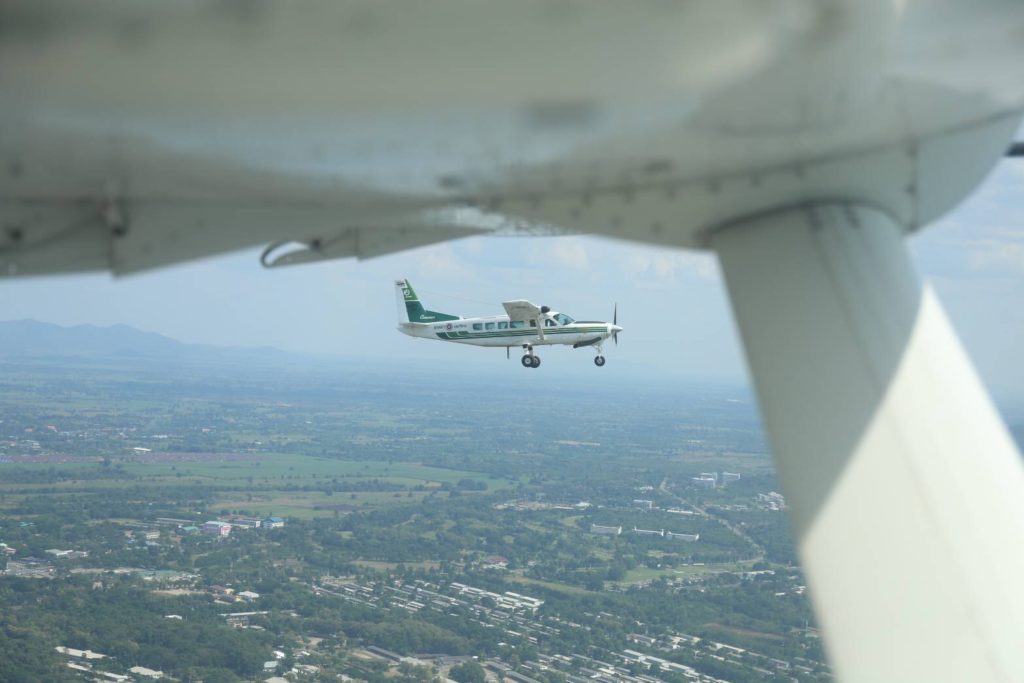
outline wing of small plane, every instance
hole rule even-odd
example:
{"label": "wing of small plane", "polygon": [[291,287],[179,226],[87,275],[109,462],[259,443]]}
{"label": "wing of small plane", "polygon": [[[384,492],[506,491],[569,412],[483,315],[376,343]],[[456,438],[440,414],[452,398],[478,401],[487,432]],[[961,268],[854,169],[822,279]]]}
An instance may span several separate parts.
{"label": "wing of small plane", "polygon": [[531,325],[535,327],[539,337],[544,339],[544,333],[542,315],[542,308],[526,300],[514,300],[501,303],[505,310],[511,321],[521,321],[529,326]]}

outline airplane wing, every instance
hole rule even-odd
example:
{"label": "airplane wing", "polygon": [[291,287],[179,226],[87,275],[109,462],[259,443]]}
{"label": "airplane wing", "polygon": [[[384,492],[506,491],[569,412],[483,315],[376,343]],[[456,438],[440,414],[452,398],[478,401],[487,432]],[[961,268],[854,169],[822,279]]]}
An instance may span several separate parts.
{"label": "airplane wing", "polygon": [[541,307],[525,300],[514,300],[501,303],[505,310],[511,321],[523,321],[528,325],[533,324],[540,339],[544,339],[543,321]]}
{"label": "airplane wing", "polygon": [[[439,0],[428,5],[407,1],[308,0],[297,5],[203,1],[152,5],[125,0],[99,0],[86,9],[68,0],[11,0],[0,5],[0,87],[6,94],[0,106],[0,275],[18,275],[98,270],[123,274],[248,247],[297,241],[314,247],[301,258],[365,257],[441,241],[464,233],[443,214],[481,209],[494,214],[482,225],[470,225],[465,235],[496,228],[534,234],[556,224],[499,211],[517,187],[488,170],[546,164],[583,142],[598,140],[621,128],[647,125],[628,101],[658,97],[671,112],[683,111],[695,95],[730,82],[764,62],[803,11],[788,0],[722,0],[673,4],[524,0],[515,3]],[[500,183],[501,192],[482,194],[488,177]]]}
{"label": "airplane wing", "polygon": [[501,303],[511,321],[524,321],[528,323],[532,320],[535,322],[541,317],[541,308],[538,306],[526,300],[515,300]]}

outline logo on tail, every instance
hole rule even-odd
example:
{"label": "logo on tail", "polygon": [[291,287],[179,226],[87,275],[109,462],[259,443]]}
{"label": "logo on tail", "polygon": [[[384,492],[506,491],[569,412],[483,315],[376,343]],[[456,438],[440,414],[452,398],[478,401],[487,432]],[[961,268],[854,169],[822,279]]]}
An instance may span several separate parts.
{"label": "logo on tail", "polygon": [[427,323],[459,319],[459,316],[425,310],[409,280],[395,280],[396,291],[398,298],[399,320],[401,324],[410,323]]}

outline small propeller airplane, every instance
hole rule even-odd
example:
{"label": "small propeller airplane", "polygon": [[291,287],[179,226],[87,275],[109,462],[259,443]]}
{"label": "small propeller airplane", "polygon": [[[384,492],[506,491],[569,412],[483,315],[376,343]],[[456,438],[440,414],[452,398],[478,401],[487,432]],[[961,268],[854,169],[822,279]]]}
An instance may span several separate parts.
{"label": "small propeller airplane", "polygon": [[505,347],[508,357],[513,346],[520,346],[525,350],[520,363],[526,368],[539,368],[542,359],[534,353],[534,345],[571,345],[574,349],[590,346],[596,349],[595,365],[601,367],[605,365],[601,344],[611,336],[616,345],[622,328],[617,323],[617,303],[614,310],[612,322],[594,321],[578,321],[563,313],[553,311],[547,306],[538,306],[526,300],[515,300],[502,303],[507,315],[468,318],[426,310],[407,278],[394,281],[399,315],[399,330],[408,336],[489,347]]}

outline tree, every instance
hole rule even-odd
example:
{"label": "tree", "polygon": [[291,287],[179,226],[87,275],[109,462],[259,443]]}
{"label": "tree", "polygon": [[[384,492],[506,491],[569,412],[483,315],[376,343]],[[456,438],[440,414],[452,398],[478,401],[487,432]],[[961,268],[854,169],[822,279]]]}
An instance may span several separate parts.
{"label": "tree", "polygon": [[449,673],[449,678],[460,683],[485,683],[486,679],[485,671],[481,665],[475,661],[470,660],[454,667],[452,667]]}

